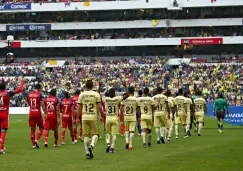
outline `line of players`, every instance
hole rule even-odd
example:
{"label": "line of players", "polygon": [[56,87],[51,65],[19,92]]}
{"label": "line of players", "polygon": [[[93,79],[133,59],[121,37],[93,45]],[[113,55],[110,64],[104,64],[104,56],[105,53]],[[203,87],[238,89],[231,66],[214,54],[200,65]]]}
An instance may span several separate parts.
{"label": "line of players", "polygon": [[[185,136],[186,139],[189,134],[191,112],[195,111],[196,120],[198,124],[198,135],[201,136],[202,123],[206,108],[205,100],[200,97],[202,92],[198,92],[198,97],[192,104],[192,100],[183,96],[183,91],[181,88],[177,97],[173,98],[169,90],[164,94],[162,94],[162,89],[157,87],[157,94],[153,98],[149,97],[149,91],[146,87],[143,92],[143,97],[137,98],[134,95],[134,87],[127,87],[127,93],[124,97],[115,96],[115,89],[109,89],[109,96],[101,100],[100,94],[94,91],[93,90],[93,83],[90,79],[86,84],[86,91],[80,94],[80,90],[76,91],[76,95],[71,100],[67,91],[65,94],[65,99],[59,102],[56,96],[56,90],[52,89],[49,96],[44,100],[40,92],[41,86],[37,84],[34,91],[28,94],[28,101],[30,108],[29,121],[29,125],[31,129],[30,134],[33,148],[39,148],[38,142],[44,131],[44,137],[45,147],[48,147],[48,137],[50,130],[54,130],[54,147],[59,147],[58,140],[58,125],[60,124],[61,112],[62,114],[62,144],[65,145],[65,137],[66,127],[70,130],[73,144],[77,142],[77,125],[81,123],[80,136],[81,138],[83,129],[84,143],[87,159],[91,159],[94,157],[93,153],[93,149],[98,139],[99,134],[98,119],[102,122],[104,117],[101,102],[102,100],[105,104],[106,114],[106,119],[105,123],[106,131],[107,152],[114,152],[116,139],[118,132],[119,110],[121,115],[124,116],[125,136],[126,148],[130,150],[133,148],[132,144],[137,120],[136,115],[138,111],[138,118],[141,122],[143,147],[151,146],[152,127],[154,126],[156,131],[157,143],[169,141],[172,134],[173,124],[175,122],[175,132],[177,140],[178,138],[179,123],[183,125]],[[6,133],[8,126],[4,125],[2,119],[0,118],[1,133],[0,140],[0,153],[5,153],[4,144]],[[13,92],[8,92],[0,85],[0,90],[7,92],[6,98],[0,95],[4,100],[4,104],[0,103],[1,107],[7,104],[9,109],[9,97],[17,93],[21,92],[24,83],[23,80],[19,88]],[[44,122],[41,113],[41,107],[45,113]],[[39,131],[35,137],[36,127],[37,125],[39,127]],[[146,142],[146,134],[148,138],[148,145]]]}

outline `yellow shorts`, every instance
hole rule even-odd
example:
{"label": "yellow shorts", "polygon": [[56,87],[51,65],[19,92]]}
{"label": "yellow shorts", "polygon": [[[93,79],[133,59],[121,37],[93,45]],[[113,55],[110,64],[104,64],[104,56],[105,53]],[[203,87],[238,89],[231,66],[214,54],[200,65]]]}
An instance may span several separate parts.
{"label": "yellow shorts", "polygon": [[179,114],[179,119],[181,124],[184,125],[186,124],[187,115],[181,114],[180,116]]}
{"label": "yellow shorts", "polygon": [[189,114],[187,114],[186,123],[188,125],[190,125],[191,117],[191,115]]}
{"label": "yellow shorts", "polygon": [[175,121],[176,126],[177,125],[181,123],[179,116],[177,118],[176,115],[174,119]]}
{"label": "yellow shorts", "polygon": [[106,133],[111,134],[113,135],[118,134],[118,121],[116,120],[106,120]]}
{"label": "yellow shorts", "polygon": [[167,122],[166,115],[161,115],[163,116],[154,116],[154,127],[159,128],[160,127],[164,127],[168,128]]}
{"label": "yellow shorts", "polygon": [[194,116],[196,117],[196,122],[203,122],[204,116],[198,115]]}
{"label": "yellow shorts", "polygon": [[173,128],[173,122],[171,116],[170,119],[166,120],[167,124],[168,127],[166,128]]}
{"label": "yellow shorts", "polygon": [[152,119],[142,119],[141,122],[141,129],[152,129],[153,124]]}
{"label": "yellow shorts", "polygon": [[98,124],[97,120],[82,120],[82,127],[84,136],[86,133],[86,135],[91,134],[99,134],[99,131]]}
{"label": "yellow shorts", "polygon": [[137,121],[125,121],[125,131],[134,132],[135,132],[136,122]]}

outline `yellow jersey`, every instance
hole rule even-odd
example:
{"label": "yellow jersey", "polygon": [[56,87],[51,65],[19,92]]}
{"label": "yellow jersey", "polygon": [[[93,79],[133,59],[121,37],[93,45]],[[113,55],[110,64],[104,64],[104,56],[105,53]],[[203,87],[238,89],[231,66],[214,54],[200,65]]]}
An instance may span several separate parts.
{"label": "yellow jersey", "polygon": [[137,98],[134,96],[129,96],[128,98],[122,101],[122,105],[124,106],[124,121],[136,121],[136,113],[138,105],[138,98]]}
{"label": "yellow jersey", "polygon": [[100,103],[101,103],[101,99],[100,95],[96,92],[92,91],[84,91],[84,92],[80,94],[78,101],[79,104],[82,104],[82,120],[97,120],[97,115],[98,113],[97,108],[97,104]]}
{"label": "yellow jersey", "polygon": [[138,103],[139,108],[140,106],[141,114],[141,119],[152,119],[152,108],[154,105],[154,100],[150,97],[140,97]]}
{"label": "yellow jersey", "polygon": [[185,104],[187,104],[186,98],[183,96],[178,96],[175,98],[177,105],[177,110],[179,115],[183,115],[186,114],[185,111]]}
{"label": "yellow jersey", "polygon": [[105,103],[106,113],[106,120],[118,120],[119,111],[119,107],[121,102],[123,99],[123,97],[119,96],[112,98],[108,97],[104,98],[103,101]]}
{"label": "yellow jersey", "polygon": [[204,98],[197,98],[194,100],[195,108],[195,115],[204,116],[205,112],[205,106],[206,102]]}
{"label": "yellow jersey", "polygon": [[[168,102],[168,100],[167,96],[166,96],[162,94],[157,94],[159,95],[156,95],[153,97],[154,103],[157,107],[158,106],[155,110],[154,112],[154,116],[159,116],[166,115],[167,111],[166,113],[166,102]],[[158,101],[160,98],[160,102],[158,105]]]}
{"label": "yellow jersey", "polygon": [[191,112],[191,108],[192,102],[191,98],[185,98],[186,100],[187,109],[187,113],[189,116]]}

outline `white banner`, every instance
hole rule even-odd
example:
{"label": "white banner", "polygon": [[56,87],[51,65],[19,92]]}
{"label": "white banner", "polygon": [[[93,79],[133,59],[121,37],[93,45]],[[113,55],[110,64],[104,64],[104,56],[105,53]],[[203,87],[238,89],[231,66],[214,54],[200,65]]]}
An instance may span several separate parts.
{"label": "white banner", "polygon": [[29,114],[29,107],[10,107],[9,112],[9,114]]}

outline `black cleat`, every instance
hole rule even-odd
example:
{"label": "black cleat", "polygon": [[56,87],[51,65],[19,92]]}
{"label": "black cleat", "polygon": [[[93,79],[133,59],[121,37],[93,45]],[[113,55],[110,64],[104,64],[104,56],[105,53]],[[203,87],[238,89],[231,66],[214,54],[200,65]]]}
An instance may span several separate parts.
{"label": "black cleat", "polygon": [[191,136],[191,132],[189,130],[187,133],[188,136]]}
{"label": "black cleat", "polygon": [[110,145],[107,145],[106,152],[109,153],[110,149]]}
{"label": "black cleat", "polygon": [[36,148],[40,148],[40,147],[37,141],[34,141],[34,143],[36,147]]}
{"label": "black cleat", "polygon": [[48,144],[45,144],[44,147],[47,148],[48,146]]}
{"label": "black cleat", "polygon": [[114,148],[110,148],[110,153],[114,153],[115,152]]}
{"label": "black cleat", "polygon": [[144,148],[147,148],[147,144],[145,142],[143,145]]}
{"label": "black cleat", "polygon": [[164,145],[165,142],[163,137],[161,135],[160,140]]}
{"label": "black cleat", "polygon": [[90,159],[93,159],[94,157],[93,151],[93,147],[91,145],[88,149],[90,154]]}
{"label": "black cleat", "polygon": [[198,133],[198,136],[200,136],[202,135]]}
{"label": "black cleat", "polygon": [[159,139],[157,142],[157,144],[161,144]]}
{"label": "black cleat", "polygon": [[91,159],[90,154],[86,154],[86,159]]}
{"label": "black cleat", "polygon": [[151,145],[151,142],[148,142],[148,147],[151,147],[152,143]]}
{"label": "black cleat", "polygon": [[125,148],[128,149],[129,149],[129,143],[126,143]]}

